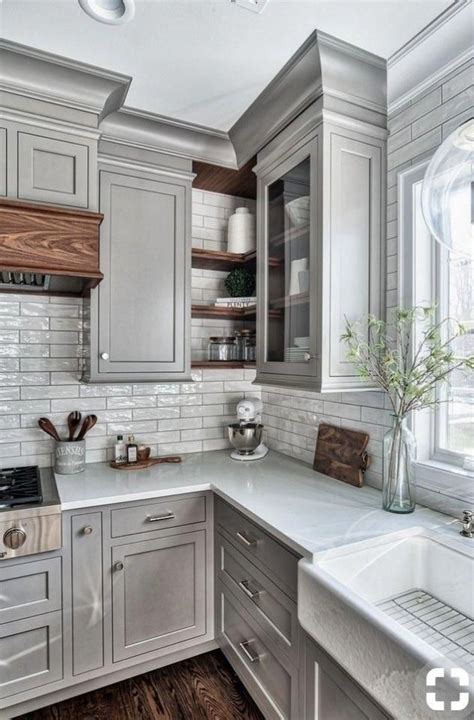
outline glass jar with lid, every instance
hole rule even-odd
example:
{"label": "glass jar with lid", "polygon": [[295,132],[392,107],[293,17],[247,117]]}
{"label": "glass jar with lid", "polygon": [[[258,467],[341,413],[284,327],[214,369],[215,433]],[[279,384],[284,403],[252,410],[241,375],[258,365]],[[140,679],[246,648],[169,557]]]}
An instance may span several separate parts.
{"label": "glass jar with lid", "polygon": [[219,361],[223,362],[234,361],[236,358],[236,340],[235,336],[213,336],[209,338],[208,351],[208,357],[209,361]]}

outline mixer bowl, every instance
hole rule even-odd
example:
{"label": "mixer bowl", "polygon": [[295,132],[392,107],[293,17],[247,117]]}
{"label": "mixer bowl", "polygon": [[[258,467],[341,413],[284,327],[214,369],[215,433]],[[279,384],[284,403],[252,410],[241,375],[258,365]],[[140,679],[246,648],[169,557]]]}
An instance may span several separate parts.
{"label": "mixer bowl", "polygon": [[237,423],[233,423],[228,426],[228,432],[229,440],[237,451],[243,455],[251,455],[261,443],[263,425],[256,423],[247,423],[243,424]]}

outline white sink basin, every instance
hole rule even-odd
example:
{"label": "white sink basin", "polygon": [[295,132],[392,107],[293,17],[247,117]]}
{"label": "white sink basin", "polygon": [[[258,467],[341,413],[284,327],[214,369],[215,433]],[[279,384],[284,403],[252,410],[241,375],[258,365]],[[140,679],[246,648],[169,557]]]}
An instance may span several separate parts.
{"label": "white sink basin", "polygon": [[[313,563],[301,560],[299,572],[299,616],[302,626],[371,694],[397,718],[431,718],[426,701],[426,672],[433,667],[458,666],[472,673],[474,669],[474,542],[462,539],[452,530],[447,534],[414,528],[320,553]],[[457,695],[453,687],[456,683],[448,678],[444,693]],[[470,711],[459,711],[456,716],[462,718]],[[433,711],[433,717],[439,717],[439,712]]]}

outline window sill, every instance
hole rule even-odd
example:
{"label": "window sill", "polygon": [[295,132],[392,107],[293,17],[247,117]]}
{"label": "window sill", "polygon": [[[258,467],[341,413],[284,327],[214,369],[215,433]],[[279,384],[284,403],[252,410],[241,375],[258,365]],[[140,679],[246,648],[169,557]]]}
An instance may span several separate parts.
{"label": "window sill", "polygon": [[415,474],[417,486],[435,492],[451,497],[460,499],[468,503],[474,503],[474,474],[458,466],[446,464],[436,461],[425,461],[416,463]]}

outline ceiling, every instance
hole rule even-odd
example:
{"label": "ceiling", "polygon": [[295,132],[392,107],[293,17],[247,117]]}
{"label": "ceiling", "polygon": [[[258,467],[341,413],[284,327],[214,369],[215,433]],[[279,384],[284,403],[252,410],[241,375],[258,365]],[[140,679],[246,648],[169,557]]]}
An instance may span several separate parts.
{"label": "ceiling", "polygon": [[135,17],[130,24],[116,26],[100,24],[86,16],[74,0],[0,0],[1,35],[7,39],[133,76],[133,80],[127,99],[127,106],[227,131],[309,35],[316,28],[386,58],[397,50],[451,4],[451,0],[270,0],[262,14],[251,12],[227,0],[137,0]]}

